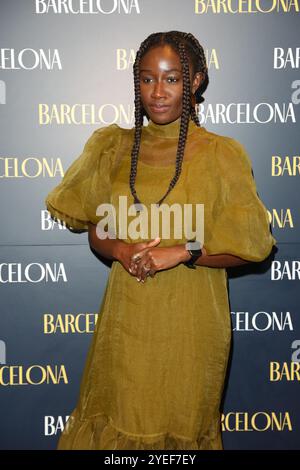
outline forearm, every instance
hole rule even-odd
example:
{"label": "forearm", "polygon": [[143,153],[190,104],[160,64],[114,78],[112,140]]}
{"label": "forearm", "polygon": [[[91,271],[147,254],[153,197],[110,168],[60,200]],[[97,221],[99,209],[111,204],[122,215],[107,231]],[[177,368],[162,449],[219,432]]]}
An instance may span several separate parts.
{"label": "forearm", "polygon": [[243,265],[248,263],[250,262],[243,259],[233,255],[225,254],[219,254],[217,255],[204,255],[199,258],[198,259],[195,264],[201,266],[213,267],[220,268],[226,268],[238,266]]}
{"label": "forearm", "polygon": [[89,228],[88,237],[90,246],[98,253],[102,256],[108,259],[113,260],[119,260],[120,258],[121,252],[123,248],[126,243],[119,239],[109,239],[111,238],[101,239],[96,235],[96,225],[89,223]]}
{"label": "forearm", "polygon": [[[194,264],[200,266],[212,267],[219,268],[226,268],[238,266],[243,265],[250,262],[239,257],[233,255],[227,254],[207,255],[204,247],[202,256],[198,258]],[[188,260],[190,256],[186,251],[184,245],[179,245],[182,253],[182,263]]]}

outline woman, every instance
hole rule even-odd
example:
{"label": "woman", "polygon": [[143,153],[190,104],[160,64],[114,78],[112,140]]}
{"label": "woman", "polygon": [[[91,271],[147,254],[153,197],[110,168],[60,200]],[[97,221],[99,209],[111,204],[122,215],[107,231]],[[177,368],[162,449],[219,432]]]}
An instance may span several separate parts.
{"label": "woman", "polygon": [[[152,34],[140,45],[134,65],[135,107],[135,128],[123,129],[115,124],[96,130],[88,140],[81,155],[69,168],[62,181],[47,197],[46,204],[53,218],[63,220],[71,231],[88,231],[90,245],[97,253],[113,261],[96,328],[87,358],[77,406],[73,411],[59,440],[58,449],[222,449],[220,425],[220,407],[231,340],[231,327],[226,268],[264,260],[276,242],[270,232],[267,211],[257,194],[249,157],[241,144],[232,138],[217,135],[200,126],[194,106],[205,99],[201,96],[209,84],[205,55],[202,47],[192,34],[173,31]],[[135,202],[136,214],[141,214],[153,204],[163,205],[204,204],[204,243],[192,250],[185,236],[175,238],[174,221],[169,237],[134,237],[139,227],[123,236],[119,227],[105,239],[101,237],[99,204],[111,203],[115,209],[116,221],[121,219],[119,196],[125,197],[129,205]],[[148,118],[148,126],[143,125],[144,115]]]}

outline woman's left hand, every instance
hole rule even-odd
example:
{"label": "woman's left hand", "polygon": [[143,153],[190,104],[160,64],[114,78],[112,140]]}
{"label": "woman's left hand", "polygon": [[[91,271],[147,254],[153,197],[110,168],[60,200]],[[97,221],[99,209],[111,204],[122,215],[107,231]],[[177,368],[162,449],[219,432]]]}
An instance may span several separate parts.
{"label": "woman's left hand", "polygon": [[130,269],[133,275],[140,281],[145,282],[149,274],[152,278],[157,271],[171,268],[184,261],[189,258],[189,256],[184,247],[184,245],[174,245],[176,246],[164,247],[155,247],[147,248],[135,254],[132,258]]}

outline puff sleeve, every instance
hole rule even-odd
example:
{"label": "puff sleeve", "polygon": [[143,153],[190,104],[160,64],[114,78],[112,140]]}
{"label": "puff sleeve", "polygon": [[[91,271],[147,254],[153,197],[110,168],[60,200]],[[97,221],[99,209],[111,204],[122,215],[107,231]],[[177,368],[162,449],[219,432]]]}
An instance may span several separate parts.
{"label": "puff sleeve", "polygon": [[99,204],[110,202],[110,189],[111,187],[110,176],[116,152],[120,143],[120,134],[121,128],[115,124],[100,128],[94,131],[85,144],[81,154],[68,168],[62,180],[47,196],[45,200],[46,207],[49,212],[52,219],[56,221],[63,221],[68,229],[73,232],[83,232],[88,230],[88,222],[96,224],[99,219],[96,215],[96,210]]}
{"label": "puff sleeve", "polygon": [[215,162],[216,175],[219,189],[217,198],[214,205],[211,223],[205,234],[204,246],[209,255],[225,253],[234,255],[249,261],[259,262],[267,258],[276,242],[270,231],[270,224],[267,210],[257,194],[256,185],[252,172],[251,161],[244,146],[233,138],[220,136],[216,143]]}

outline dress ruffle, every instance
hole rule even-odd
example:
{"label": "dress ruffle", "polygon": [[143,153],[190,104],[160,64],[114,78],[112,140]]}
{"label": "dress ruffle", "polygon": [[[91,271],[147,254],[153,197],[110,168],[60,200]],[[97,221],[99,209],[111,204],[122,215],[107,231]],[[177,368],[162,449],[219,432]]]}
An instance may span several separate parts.
{"label": "dress ruffle", "polygon": [[96,415],[87,419],[81,419],[76,409],[70,416],[60,437],[57,450],[223,450],[220,431],[215,432],[214,435],[201,436],[195,440],[167,432],[158,434],[139,435],[130,433],[116,427],[111,418],[103,414]]}
{"label": "dress ruffle", "polygon": [[88,221],[80,221],[79,219],[75,219],[68,215],[59,211],[52,206],[49,202],[47,202],[46,207],[50,214],[51,219],[58,223],[62,225],[65,225],[66,228],[72,232],[76,233],[80,233],[85,232],[88,230]]}

